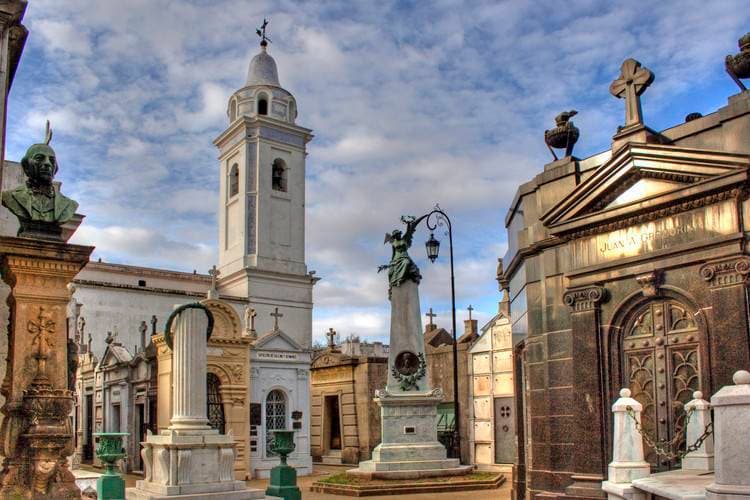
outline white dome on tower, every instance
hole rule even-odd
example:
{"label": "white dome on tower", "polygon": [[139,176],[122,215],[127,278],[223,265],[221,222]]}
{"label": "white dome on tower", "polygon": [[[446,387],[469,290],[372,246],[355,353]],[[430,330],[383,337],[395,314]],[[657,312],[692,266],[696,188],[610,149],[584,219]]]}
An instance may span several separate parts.
{"label": "white dome on tower", "polygon": [[261,43],[260,52],[253,57],[250,63],[245,86],[235,92],[229,100],[227,114],[230,123],[243,116],[248,117],[264,116],[294,124],[297,116],[297,108],[294,96],[280,85],[277,66],[275,60],[267,52],[267,43],[264,39]]}
{"label": "white dome on tower", "polygon": [[266,45],[261,45],[261,52],[253,57],[249,66],[246,86],[257,86],[259,85],[280,87],[277,66],[275,60],[268,54]]}

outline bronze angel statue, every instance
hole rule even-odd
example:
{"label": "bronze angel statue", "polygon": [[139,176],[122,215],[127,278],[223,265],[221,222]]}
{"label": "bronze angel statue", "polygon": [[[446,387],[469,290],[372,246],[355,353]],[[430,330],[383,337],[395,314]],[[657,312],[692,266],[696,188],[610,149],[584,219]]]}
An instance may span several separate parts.
{"label": "bronze angel statue", "polygon": [[392,257],[389,264],[379,266],[378,273],[388,268],[389,288],[389,296],[392,288],[397,287],[409,280],[419,284],[421,279],[421,275],[418,268],[409,255],[408,250],[412,243],[412,238],[418,222],[413,216],[402,216],[401,221],[407,225],[405,233],[397,229],[385,235],[384,244],[391,243],[392,247]]}

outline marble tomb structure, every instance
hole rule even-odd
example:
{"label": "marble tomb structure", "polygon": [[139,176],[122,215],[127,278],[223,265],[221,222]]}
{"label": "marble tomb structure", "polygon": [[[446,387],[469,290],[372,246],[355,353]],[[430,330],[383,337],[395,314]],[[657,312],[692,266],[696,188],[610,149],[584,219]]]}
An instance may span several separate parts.
{"label": "marble tomb structure", "polygon": [[[732,373],[750,365],[748,282],[750,263],[747,247],[750,194],[747,188],[750,162],[750,91],[730,96],[726,105],[705,115],[690,112],[685,121],[659,132],[646,126],[640,98],[654,80],[653,72],[635,60],[627,59],[609,89],[616,98],[625,98],[625,123],[614,133],[611,149],[585,158],[569,155],[546,164],[538,175],[519,187],[505,220],[509,244],[500,285],[509,292],[512,333],[524,337],[515,355],[516,367],[515,391],[522,411],[516,414],[518,456],[514,476],[514,498],[600,498],[612,447],[609,411],[621,387],[630,387],[634,399],[641,403],[644,429],[659,439],[671,439],[683,426],[684,406],[697,390],[709,395],[732,382]],[[658,470],[679,467],[679,463],[660,459],[646,446],[646,459]]]}

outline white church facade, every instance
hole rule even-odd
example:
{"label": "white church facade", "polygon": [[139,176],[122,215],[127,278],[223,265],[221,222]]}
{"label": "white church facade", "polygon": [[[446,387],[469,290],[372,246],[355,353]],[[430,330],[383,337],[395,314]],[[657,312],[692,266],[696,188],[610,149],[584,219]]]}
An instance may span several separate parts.
{"label": "white church facade", "polygon": [[[305,260],[305,163],[307,142],[313,138],[310,130],[296,124],[297,108],[293,95],[280,86],[276,64],[263,43],[260,52],[251,61],[245,85],[231,96],[228,102],[228,126],[214,142],[219,154],[218,276],[91,261],[79,274],[72,285],[69,329],[79,351],[78,401],[74,417],[78,450],[95,448],[92,438],[94,432],[117,430],[131,432],[131,439],[156,426],[156,417],[146,404],[146,410],[121,408],[126,400],[92,396],[103,392],[96,384],[96,375],[112,369],[111,344],[119,346],[123,367],[149,346],[152,333],[162,333],[165,320],[176,305],[216,298],[236,311],[247,352],[241,372],[249,401],[223,401],[227,414],[238,405],[245,407],[247,436],[234,436],[247,461],[245,467],[234,467],[241,479],[267,476],[278,460],[268,448],[273,429],[285,428],[295,430],[296,449],[289,459],[300,475],[312,472],[309,442],[309,374],[312,340],[312,289],[318,278],[308,272]],[[125,442],[131,452],[126,469],[138,470],[138,444]],[[2,221],[3,234],[16,234],[13,221]],[[6,178],[23,182],[23,173],[13,176],[6,167]],[[127,380],[116,381],[127,394]],[[161,387],[157,404],[162,405],[164,391]],[[0,218],[9,219],[4,208],[0,207]],[[149,328],[144,336],[143,325]]]}

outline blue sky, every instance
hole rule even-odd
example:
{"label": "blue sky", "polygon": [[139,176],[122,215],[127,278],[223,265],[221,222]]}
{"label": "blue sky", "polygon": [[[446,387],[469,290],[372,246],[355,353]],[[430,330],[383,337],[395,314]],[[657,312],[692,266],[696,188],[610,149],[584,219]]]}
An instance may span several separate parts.
{"label": "blue sky", "polygon": [[[551,159],[542,138],[558,112],[576,108],[581,137],[574,153],[581,158],[606,149],[618,124],[624,121],[624,106],[607,91],[625,57],[635,57],[656,74],[656,80],[643,97],[645,123],[658,130],[681,122],[689,111],[710,113],[739,91],[723,70],[724,55],[737,52],[737,39],[750,29],[750,13],[744,1],[605,2],[589,0],[559,1],[423,2],[158,1],[33,0],[24,20],[31,33],[10,95],[7,158],[19,160],[28,145],[43,139],[45,118],[52,121],[64,193],[78,200],[86,219],[75,240],[97,246],[94,256],[108,261],[202,272],[216,262],[218,165],[212,140],[225,128],[227,98],[243,85],[250,59],[259,49],[255,29],[266,16],[282,85],[298,99],[299,124],[313,129],[316,137],[309,146],[307,193],[307,262],[323,279],[315,288],[314,336],[321,339],[329,326],[341,333],[384,339],[388,333],[386,278],[374,270],[390,256],[382,235],[397,226],[400,214],[420,215],[438,202],[453,218],[459,323],[472,303],[480,323],[494,315],[500,297],[494,277],[497,257],[505,253],[504,217],[518,185],[532,178]],[[449,327],[449,280],[446,237],[438,263],[430,264],[424,257],[423,241],[430,235],[423,228],[416,237],[413,255],[423,271],[422,307],[438,311],[438,325]]]}

